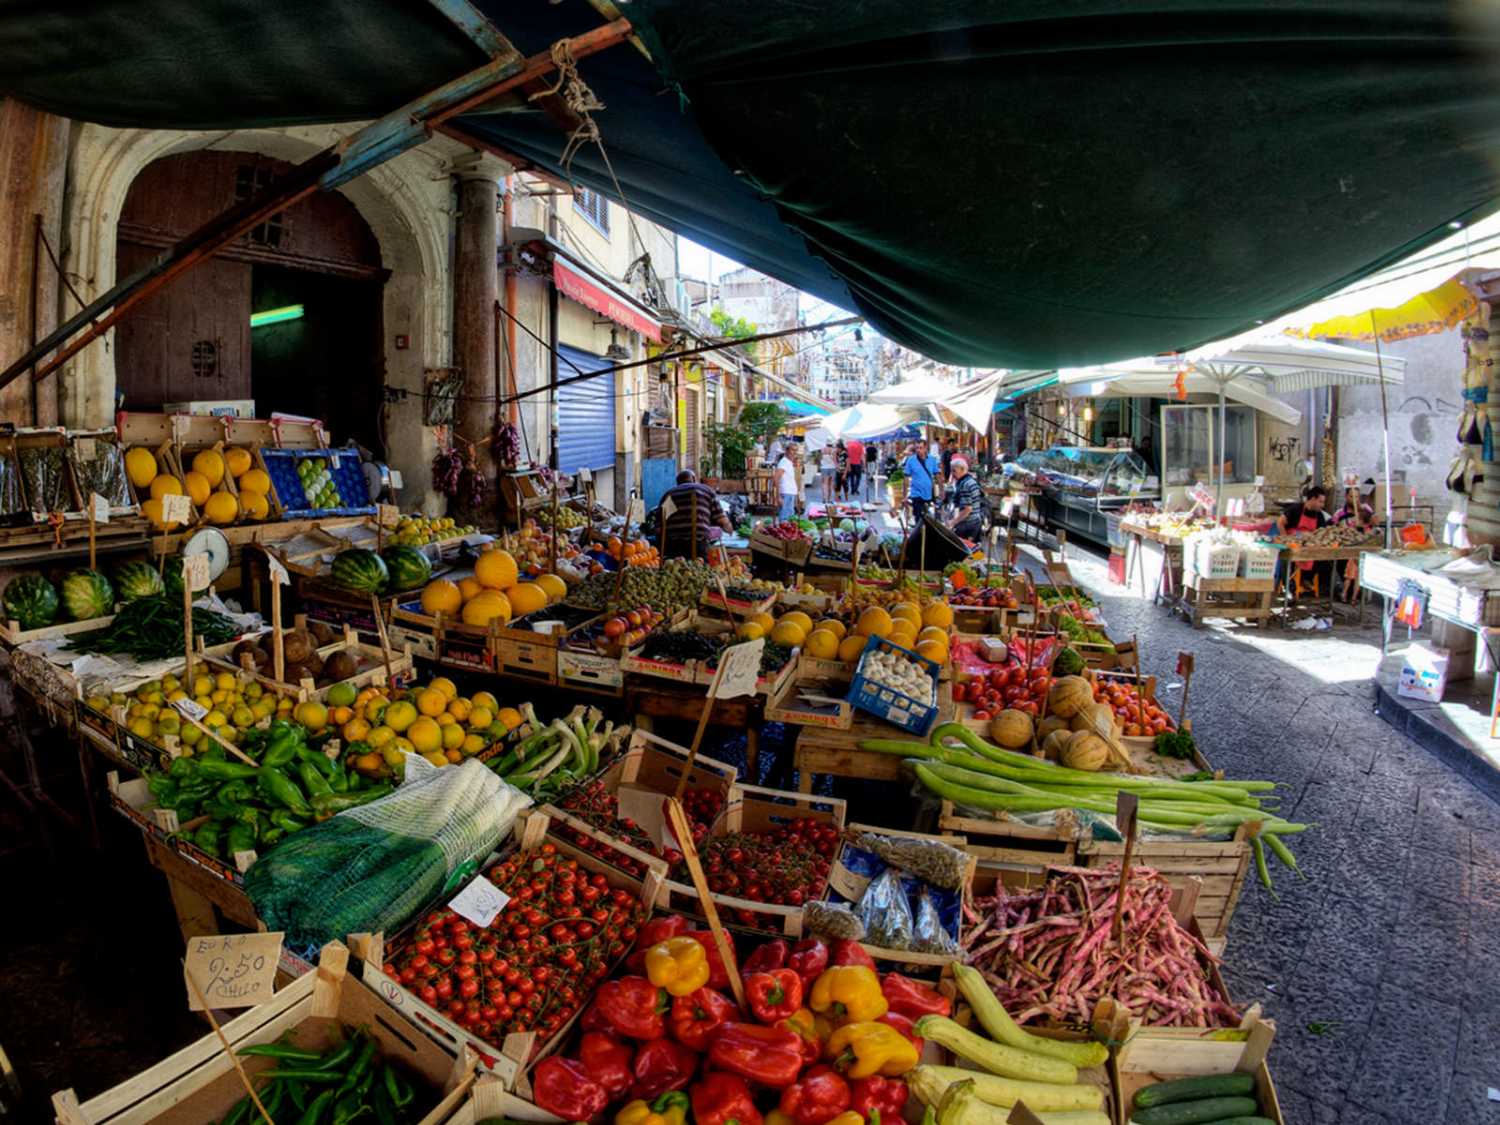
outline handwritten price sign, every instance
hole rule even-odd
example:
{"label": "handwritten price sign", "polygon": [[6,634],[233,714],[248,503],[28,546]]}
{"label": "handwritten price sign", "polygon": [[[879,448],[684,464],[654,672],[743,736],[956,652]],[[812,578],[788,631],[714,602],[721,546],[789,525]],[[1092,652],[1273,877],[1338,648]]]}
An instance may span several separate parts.
{"label": "handwritten price sign", "polygon": [[[184,972],[197,989],[188,986],[190,1010],[239,1008],[255,1006],[271,998],[274,991],[274,980],[284,936],[282,932],[193,937],[188,943]],[[200,993],[204,1003],[198,1001]]]}

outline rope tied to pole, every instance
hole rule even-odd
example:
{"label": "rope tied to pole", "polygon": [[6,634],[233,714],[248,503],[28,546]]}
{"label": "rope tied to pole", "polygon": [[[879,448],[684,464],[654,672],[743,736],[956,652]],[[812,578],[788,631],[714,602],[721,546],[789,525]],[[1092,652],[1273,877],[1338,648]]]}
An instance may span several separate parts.
{"label": "rope tied to pole", "polygon": [[580,118],[580,124],[569,135],[559,161],[566,175],[570,171],[572,160],[585,144],[599,141],[600,135],[598,126],[591,116],[592,112],[606,108],[586,83],[580,78],[570,42],[565,39],[552,44],[550,54],[558,72],[557,82],[552,87],[527,96],[529,102],[559,94],[568,109]]}

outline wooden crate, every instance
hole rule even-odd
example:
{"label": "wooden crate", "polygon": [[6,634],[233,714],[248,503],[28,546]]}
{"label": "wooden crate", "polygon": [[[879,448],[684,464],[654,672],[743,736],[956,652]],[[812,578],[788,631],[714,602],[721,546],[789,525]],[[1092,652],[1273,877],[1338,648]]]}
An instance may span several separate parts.
{"label": "wooden crate", "polygon": [[541,1109],[532,1102],[506,1089],[504,1083],[488,1075],[481,1075],[474,1084],[469,1096],[443,1125],[478,1125],[499,1120],[537,1123],[537,1125],[565,1125],[564,1120]]}
{"label": "wooden crate", "polygon": [[[337,941],[324,947],[317,971],[298,978],[264,1003],[221,1025],[232,1050],[287,1038],[293,1045],[324,1051],[341,1041],[344,1029],[361,1028],[376,1041],[380,1057],[392,1061],[443,1091],[421,1091],[418,1103],[428,1107],[419,1125],[440,1125],[467,1098],[475,1076],[475,1060],[454,1041],[445,1043],[418,1029],[364,981],[349,971],[349,949]],[[125,1082],[81,1104],[71,1089],[52,1096],[58,1125],[185,1125],[219,1118],[244,1095],[244,1088],[217,1035],[211,1033]],[[245,1055],[240,1062],[251,1077],[278,1064],[275,1059]]]}
{"label": "wooden crate", "polygon": [[375,615],[375,604],[388,627],[392,620],[399,595],[390,594],[373,596],[356,594],[317,579],[305,578],[298,583],[298,590],[307,619],[323,622],[341,629],[347,624],[370,640],[378,640],[379,632]]}
{"label": "wooden crate", "polygon": [[[730,803],[710,834],[716,837],[738,832],[766,831],[800,818],[811,818],[843,829],[846,819],[847,804],[842,799],[789,792],[751,785],[735,785],[732,791]],[[802,930],[802,907],[757,902],[734,896],[713,893],[712,897],[724,925],[728,928],[763,936],[769,931],[783,937],[800,937]],[[692,884],[668,880],[662,883],[657,905],[663,910],[703,918],[696,890]],[[736,912],[748,909],[768,922],[764,924],[742,922]]]}
{"label": "wooden crate", "polygon": [[[1230,840],[1210,840],[1188,839],[1153,842],[1138,840],[1133,853],[1133,864],[1155,869],[1163,875],[1173,887],[1185,889],[1193,880],[1198,882],[1193,913],[1205,938],[1215,939],[1225,937],[1251,864],[1252,852],[1249,827],[1241,825]],[[1088,867],[1101,867],[1118,863],[1123,855],[1124,844],[1083,839],[1077,846],[1078,863]]]}
{"label": "wooden crate", "polygon": [[757,552],[799,568],[806,566],[812,552],[813,544],[810,539],[792,540],[782,540],[758,529],[752,532],[749,541],[752,552]]}
{"label": "wooden crate", "polygon": [[[307,678],[296,684],[276,680],[273,676],[257,671],[251,658],[244,657],[239,664],[233,661],[232,652],[228,657],[214,656],[206,657],[204,662],[215,668],[245,675],[278,694],[293,696],[299,702],[310,699],[325,700],[329,691],[338,683],[347,683],[357,690],[367,686],[386,686],[388,681],[384,652],[378,645],[365,644],[351,627],[346,624],[341,638],[315,650],[325,661],[339,652],[347,652],[359,660],[365,669],[346,680],[333,682],[320,687]],[[409,646],[392,644],[388,676],[398,687],[412,682],[415,678],[414,654]],[[305,628],[306,616],[298,614],[294,619],[295,628]],[[264,642],[268,648],[271,640],[267,634]]]}
{"label": "wooden crate", "polygon": [[559,685],[617,698],[623,696],[624,684],[624,671],[619,657],[611,657],[564,647],[557,651],[557,681]]}
{"label": "wooden crate", "polygon": [[392,644],[410,646],[413,654],[443,665],[469,671],[492,671],[494,666],[493,647],[496,639],[493,626],[470,626],[443,614],[432,616],[422,612],[417,601],[393,606],[388,627],[388,638]]}
{"label": "wooden crate", "polygon": [[[785,678],[779,689],[768,698],[764,715],[767,721],[844,731],[853,726],[855,710],[845,697],[852,677],[852,667],[838,662],[817,661],[818,664],[837,664],[845,673],[842,679],[831,679],[815,674],[806,674],[808,657],[804,655],[798,660],[795,674]],[[799,699],[799,693],[809,689],[817,691],[835,701],[830,704],[812,704]]]}
{"label": "wooden crate", "polygon": [[1279,1125],[1285,1122],[1266,1060],[1275,1032],[1274,1022],[1261,1018],[1259,1005],[1251,1005],[1238,1029],[1206,1035],[1198,1031],[1143,1027],[1133,1020],[1124,1041],[1110,1061],[1118,1125],[1128,1125],[1134,1096],[1141,1088],[1161,1081],[1239,1072],[1253,1074],[1260,1115]]}
{"label": "wooden crate", "polygon": [[181,822],[175,812],[158,806],[145,777],[121,781],[117,774],[112,772],[107,777],[111,806],[161,846],[177,854],[213,879],[242,888],[244,883],[244,874],[259,856],[253,849],[233,856],[226,860],[203,851],[191,842],[191,833],[210,818],[203,816]]}
{"label": "wooden crate", "polygon": [[[578,1012],[538,1047],[535,1032],[509,1034],[501,1045],[491,1045],[453,1022],[446,1015],[422,1002],[417,995],[384,972],[385,945],[378,934],[371,942],[364,966],[364,979],[396,1012],[444,1042],[467,1048],[477,1056],[481,1067],[493,1073],[508,1089],[526,1099],[531,1095],[527,1075],[536,1063],[559,1048],[569,1037]],[[603,875],[611,887],[626,889],[645,905],[654,904],[663,893],[659,872],[648,870],[643,880],[633,879],[563,840],[548,841],[562,854],[576,860],[582,870]],[[524,854],[535,851],[546,840],[549,816],[537,812],[517,817],[513,839]],[[586,1007],[588,997],[581,997],[579,1013]]]}
{"label": "wooden crate", "polygon": [[102,617],[79,621],[66,622],[29,630],[23,629],[18,621],[0,617],[0,641],[12,646],[18,646],[29,641],[54,639],[107,627],[114,619],[114,613]]}
{"label": "wooden crate", "polygon": [[1210,579],[1184,573],[1182,595],[1175,606],[1196,629],[1205,618],[1241,619],[1263,625],[1271,615],[1275,588],[1275,578],[1254,579],[1242,578]]}
{"label": "wooden crate", "polygon": [[[769,698],[778,692],[796,673],[801,648],[794,648],[789,659],[781,668],[772,673],[762,673],[757,676],[756,687],[756,694]],[[711,667],[705,661],[695,662],[695,673],[697,682],[706,686],[712,682],[716,674],[717,664]]]}
{"label": "wooden crate", "polygon": [[1057,823],[1049,826],[1035,826],[997,815],[989,817],[965,814],[950,800],[941,801],[937,823],[943,831],[962,835],[969,851],[982,861],[1015,866],[1034,872],[1051,865],[1070,865],[1077,862],[1076,820],[1065,809],[1057,814]]}
{"label": "wooden crate", "polygon": [[274,413],[270,419],[275,447],[286,449],[323,449],[329,447],[327,432],[321,420]]}
{"label": "wooden crate", "polygon": [[[617,797],[630,792],[648,794],[662,799],[674,793],[685,771],[689,789],[707,788],[719,794],[727,811],[738,768],[698,754],[691,768],[686,765],[688,750],[645,731],[633,730],[626,752],[598,776],[607,793]],[[548,835],[584,847],[577,834],[606,845],[644,867],[658,870],[663,879],[668,872],[665,860],[630,844],[623,834],[595,827],[555,804],[546,804],[539,810],[549,818]],[[641,815],[633,817],[646,833],[660,840],[664,814],[656,808],[654,820]],[[598,858],[617,867],[607,855]]]}
{"label": "wooden crate", "polygon": [[[535,640],[521,641],[497,637],[493,643],[493,668],[496,673],[544,685],[554,685],[557,681],[557,646]],[[533,637],[542,638],[543,634],[532,634]]]}
{"label": "wooden crate", "polygon": [[[859,833],[868,832],[882,836],[942,842],[963,851],[965,843],[962,837],[954,835],[936,835],[896,830],[877,826],[850,823],[829,875],[828,900],[857,903],[871,880],[850,870],[844,863],[845,855],[855,846],[853,840]],[[899,971],[928,976],[936,975],[953,960],[953,954],[920,952],[887,948],[861,941],[862,947],[878,962],[889,962]],[[961,897],[972,880],[977,860],[971,853],[963,883],[956,893]],[[957,943],[962,931],[962,908],[960,904],[959,915],[959,934],[954,936]]]}
{"label": "wooden crate", "polygon": [[727,601],[721,596],[717,586],[711,585],[702,592],[699,605],[738,617],[748,617],[768,612],[778,599],[778,595],[775,591],[754,600],[741,600],[730,596]]}

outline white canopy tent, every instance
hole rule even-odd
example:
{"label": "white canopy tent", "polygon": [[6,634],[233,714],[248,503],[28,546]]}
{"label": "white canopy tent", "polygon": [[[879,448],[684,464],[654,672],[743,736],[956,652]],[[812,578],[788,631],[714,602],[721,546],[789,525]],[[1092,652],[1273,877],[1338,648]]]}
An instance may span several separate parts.
{"label": "white canopy tent", "polygon": [[839,439],[867,439],[891,432],[907,424],[932,422],[942,424],[928,405],[899,405],[864,402],[822,418],[819,425],[806,433],[805,442],[809,450],[816,451]]}
{"label": "white canopy tent", "polygon": [[[1000,388],[1007,373],[1003,369],[985,373],[967,383],[953,384],[924,372],[908,372],[908,378],[873,393],[867,401],[872,404],[886,404],[910,406],[934,406],[946,411],[976,432],[987,433],[991,414]],[[935,424],[950,425],[947,421],[938,416]]]}
{"label": "white canopy tent", "polygon": [[[1301,413],[1272,395],[1334,385],[1395,384],[1403,381],[1406,360],[1356,348],[1284,336],[1271,336],[1212,344],[1180,357],[1158,356],[1059,372],[1059,383],[1075,395],[1102,396],[1174,395],[1180,368],[1187,393],[1218,393],[1220,410],[1219,449],[1224,450],[1228,398],[1249,405],[1291,425],[1300,421]],[[1224,458],[1220,455],[1216,503],[1221,504],[1224,481]],[[1385,459],[1389,493],[1389,449]]]}

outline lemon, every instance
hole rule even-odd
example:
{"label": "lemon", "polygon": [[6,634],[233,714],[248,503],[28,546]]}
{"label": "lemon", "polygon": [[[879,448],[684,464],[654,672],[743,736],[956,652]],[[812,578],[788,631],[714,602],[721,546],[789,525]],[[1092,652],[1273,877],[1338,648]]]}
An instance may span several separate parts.
{"label": "lemon", "polygon": [[190,747],[195,745],[205,737],[202,731],[196,727],[191,725],[181,727],[179,736],[182,743],[186,746]]}
{"label": "lemon", "polygon": [[209,711],[202,721],[203,725],[211,729],[216,729],[226,726],[228,721],[224,713],[216,708]]}
{"label": "lemon", "polygon": [[315,733],[327,726],[329,718],[327,708],[320,702],[313,700],[308,700],[296,705],[293,714],[295,720]]}
{"label": "lemon", "polygon": [[470,700],[473,707],[482,707],[489,711],[493,714],[499,710],[498,702],[495,696],[487,691],[480,691],[473,694]]}
{"label": "lemon", "polygon": [[236,689],[237,684],[236,678],[232,673],[224,672],[220,672],[214,676],[213,683],[216,688],[228,691]]}
{"label": "lemon", "polygon": [[437,767],[444,767],[449,764],[448,760],[442,751],[435,750],[421,755],[429,763]]}
{"label": "lemon", "polygon": [[446,677],[436,677],[428,684],[428,690],[439,692],[449,701],[456,699],[458,695],[457,687],[452,680]]}
{"label": "lemon", "polygon": [[138,737],[149,738],[155,734],[152,720],[142,717],[129,720],[127,726],[130,732]]}
{"label": "lemon", "polygon": [[256,715],[249,706],[241,705],[234,709],[230,716],[230,720],[234,726],[243,729],[252,726],[256,720]]}
{"label": "lemon", "polygon": [[366,742],[374,748],[378,749],[392,742],[396,737],[395,732],[388,726],[381,725],[371,728],[365,738]]}
{"label": "lemon", "polygon": [[460,749],[469,737],[479,737],[467,735],[463,728],[455,722],[441,727],[441,745],[443,750]]}
{"label": "lemon", "polygon": [[454,698],[447,705],[446,714],[455,720],[461,722],[467,720],[473,706],[468,699]]}
{"label": "lemon", "polygon": [[414,720],[404,733],[419,752],[424,754],[439,749],[443,746],[442,728],[431,718],[424,715]]}
{"label": "lemon", "polygon": [[483,750],[486,744],[483,738],[476,734],[470,733],[465,736],[460,748],[463,754],[471,756],[478,753]]}
{"label": "lemon", "polygon": [[386,724],[397,733],[405,732],[415,721],[418,717],[417,708],[409,702],[399,701],[390,705],[386,710],[383,717]]}

